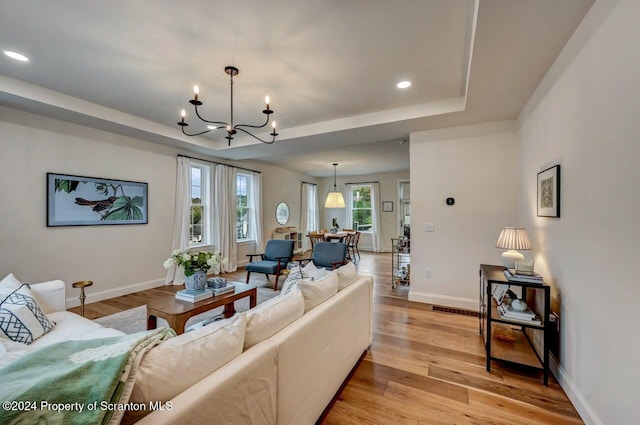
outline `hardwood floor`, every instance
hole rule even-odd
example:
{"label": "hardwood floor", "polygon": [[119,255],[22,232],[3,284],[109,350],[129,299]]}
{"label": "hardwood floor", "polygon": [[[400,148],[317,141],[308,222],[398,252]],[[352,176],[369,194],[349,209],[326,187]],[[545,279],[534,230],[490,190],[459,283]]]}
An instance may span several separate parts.
{"label": "hardwood floor", "polygon": [[[554,378],[550,377],[548,388],[541,384],[541,372],[493,363],[491,373],[486,373],[484,348],[479,334],[477,317],[431,310],[431,306],[407,301],[408,287],[391,288],[391,255],[363,253],[358,268],[360,273],[373,275],[375,280],[374,295],[374,333],[372,345],[356,370],[320,423],[328,425],[373,424],[380,425],[403,424],[489,424],[501,425],[522,424],[584,424]],[[144,304],[145,291],[103,301],[85,306],[85,315],[91,319]],[[245,276],[241,269],[227,278],[239,280]],[[262,276],[255,276],[255,281],[263,285],[272,285]],[[70,309],[77,312],[79,308]]]}

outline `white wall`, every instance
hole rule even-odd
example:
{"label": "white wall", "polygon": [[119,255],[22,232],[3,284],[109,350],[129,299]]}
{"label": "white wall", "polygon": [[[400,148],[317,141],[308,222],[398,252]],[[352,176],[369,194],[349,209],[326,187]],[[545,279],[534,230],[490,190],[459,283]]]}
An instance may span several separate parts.
{"label": "white wall", "polygon": [[[81,280],[93,280],[94,284],[87,292],[88,300],[113,297],[123,293],[121,289],[127,287],[126,293],[163,284],[164,271],[162,264],[167,257],[171,244],[174,208],[176,171],[175,151],[169,148],[10,109],[0,107],[0,200],[0,243],[2,247],[0,258],[0,276],[12,272],[20,279],[27,282],[38,282],[58,278],[67,282],[67,299],[76,302],[79,294],[70,283]],[[83,226],[46,228],[46,172],[147,182],[149,200],[148,225]]]}
{"label": "white wall", "polygon": [[[561,316],[560,382],[587,424],[624,424],[639,423],[640,341],[638,337],[640,286],[635,266],[639,256],[640,225],[638,220],[640,208],[640,28],[640,4],[637,0],[597,1],[521,115],[521,158],[519,210],[520,221],[529,231],[535,250],[536,269],[552,283],[553,304]],[[553,219],[536,217],[536,173],[554,164],[562,164],[561,218]]]}
{"label": "white wall", "polygon": [[[0,278],[11,272],[25,282],[38,282],[58,278],[67,282],[67,306],[78,305],[78,291],[70,287],[72,282],[93,279],[94,285],[87,291],[88,303],[162,285],[166,270],[161,266],[170,253],[174,215],[177,150],[147,142],[6,108],[0,107],[0,241]],[[149,199],[148,225],[83,226],[46,228],[46,172],[147,182]],[[238,162],[233,164],[263,172],[263,212],[265,241],[276,227],[275,207],[279,201],[286,201],[291,209],[291,224],[298,225],[300,213],[300,181],[313,181],[307,176],[256,162]],[[241,266],[246,259],[245,254],[257,252],[253,243],[240,243],[237,255]]]}
{"label": "white wall", "polygon": [[[393,212],[381,212],[381,220],[383,247],[383,252],[391,252],[391,238],[396,238],[399,234],[398,197],[398,182],[402,180],[409,180],[410,176],[409,171],[373,174],[353,176],[337,176],[336,180],[345,195],[345,183],[371,182],[376,181],[380,183],[380,210],[382,210],[381,201],[393,201]],[[327,194],[333,183],[333,177],[322,178],[318,187],[319,191],[320,213],[320,224],[321,228],[330,229],[332,226],[332,219],[336,217],[341,227],[346,226],[346,209],[324,208],[324,204]],[[373,251],[373,244],[371,234],[362,233],[359,242],[359,249],[366,251]]]}
{"label": "white wall", "polygon": [[[478,309],[478,264],[501,264],[501,251],[494,247],[502,227],[515,225],[517,221],[518,144],[515,122],[509,121],[413,133],[410,136],[411,173],[411,283],[409,300],[474,310]],[[434,223],[434,232],[425,232],[425,223]],[[449,197],[456,199],[453,206],[446,205],[445,200]],[[431,278],[424,277],[426,268],[431,268]]]}

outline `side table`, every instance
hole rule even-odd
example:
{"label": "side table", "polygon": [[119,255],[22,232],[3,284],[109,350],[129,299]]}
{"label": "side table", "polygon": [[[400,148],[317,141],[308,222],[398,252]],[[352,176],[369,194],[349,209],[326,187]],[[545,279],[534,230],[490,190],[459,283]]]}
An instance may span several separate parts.
{"label": "side table", "polygon": [[93,285],[93,281],[79,281],[72,284],[73,289],[74,288],[80,288],[81,292],[79,297],[81,304],[81,314],[84,318],[84,306],[86,297],[85,292],[85,287],[88,287]]}

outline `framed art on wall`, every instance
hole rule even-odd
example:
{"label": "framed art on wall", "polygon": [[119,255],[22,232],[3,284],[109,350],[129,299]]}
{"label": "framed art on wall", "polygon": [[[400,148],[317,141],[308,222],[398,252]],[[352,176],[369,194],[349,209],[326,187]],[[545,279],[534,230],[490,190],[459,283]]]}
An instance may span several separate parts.
{"label": "framed art on wall", "polygon": [[393,212],[393,202],[391,201],[383,201],[382,204],[382,211],[385,212]]}
{"label": "framed art on wall", "polygon": [[47,173],[47,227],[122,224],[146,224],[148,220],[148,184],[137,182],[50,173]]}
{"label": "framed art on wall", "polygon": [[542,217],[560,217],[560,165],[555,165],[537,174],[537,216]]}

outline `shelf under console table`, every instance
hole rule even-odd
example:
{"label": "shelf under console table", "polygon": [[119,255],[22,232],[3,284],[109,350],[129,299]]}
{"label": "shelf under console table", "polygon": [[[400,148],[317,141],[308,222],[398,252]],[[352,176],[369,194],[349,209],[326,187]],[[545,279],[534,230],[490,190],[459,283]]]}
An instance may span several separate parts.
{"label": "shelf under console table", "polygon": [[[486,356],[486,370],[490,373],[491,361],[501,361],[513,364],[522,365],[543,370],[543,385],[548,386],[549,367],[550,328],[553,324],[549,321],[550,311],[550,286],[544,282],[539,283],[520,282],[506,279],[504,272],[505,267],[481,264],[479,272],[479,331],[485,344]],[[521,297],[536,315],[541,324],[503,317],[498,310],[498,305],[493,296],[496,285],[506,285],[521,292]],[[492,337],[496,323],[509,326],[513,331],[514,341],[503,341]]]}

